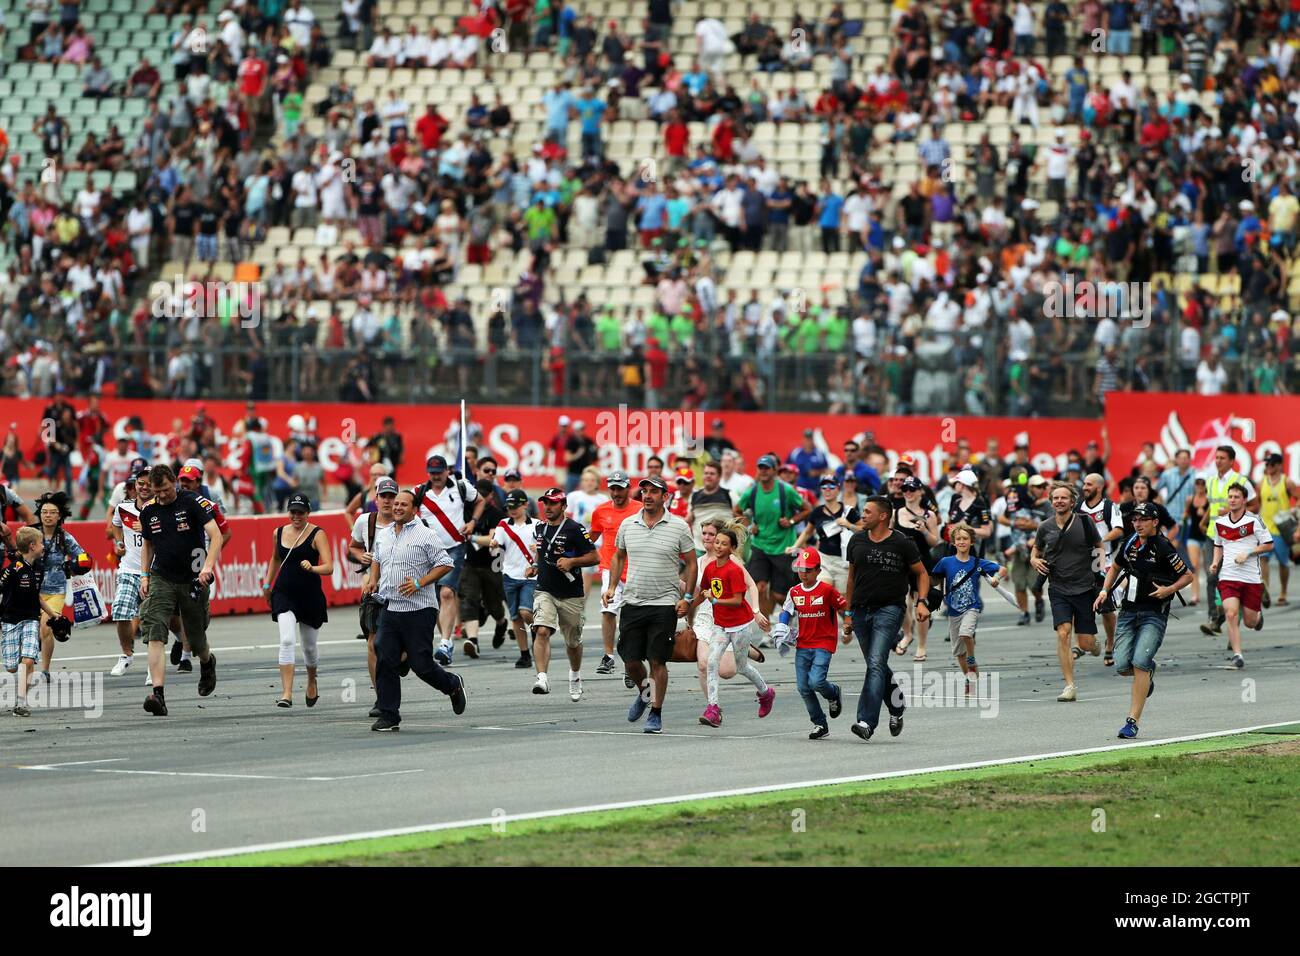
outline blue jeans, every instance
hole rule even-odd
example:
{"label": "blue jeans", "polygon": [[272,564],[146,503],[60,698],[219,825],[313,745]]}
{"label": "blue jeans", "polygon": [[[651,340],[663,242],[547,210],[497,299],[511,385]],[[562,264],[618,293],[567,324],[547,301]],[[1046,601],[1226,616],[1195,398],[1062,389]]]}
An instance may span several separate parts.
{"label": "blue jeans", "polygon": [[818,698],[819,694],[828,700],[834,700],[840,692],[837,686],[829,682],[827,675],[832,658],[832,652],[822,649],[802,648],[796,650],[795,669],[797,690],[804,701],[811,720],[815,725],[826,726],[827,720]]}
{"label": "blue jeans", "polygon": [[868,665],[857,713],[857,720],[866,723],[874,730],[878,722],[882,702],[893,716],[901,715],[904,710],[887,697],[887,691],[894,682],[892,672],[888,664],[890,650],[896,644],[904,613],[904,605],[891,605],[871,610],[855,608],[851,612],[854,633]]}
{"label": "blue jeans", "polygon": [[533,610],[534,597],[536,586],[536,578],[518,579],[503,575],[503,586],[508,612],[512,620],[521,619],[520,613],[521,609]]}
{"label": "blue jeans", "polygon": [[1124,609],[1117,616],[1114,654],[1116,673],[1129,674],[1135,667],[1153,674],[1155,668],[1155,656],[1163,641],[1167,624],[1167,615],[1157,611]]}

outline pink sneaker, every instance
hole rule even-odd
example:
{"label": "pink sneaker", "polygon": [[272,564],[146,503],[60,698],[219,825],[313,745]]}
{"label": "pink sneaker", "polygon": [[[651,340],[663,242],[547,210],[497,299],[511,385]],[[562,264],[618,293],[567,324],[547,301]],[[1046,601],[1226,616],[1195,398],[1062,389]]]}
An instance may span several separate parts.
{"label": "pink sneaker", "polygon": [[714,704],[709,704],[706,708],[704,712],[699,719],[700,724],[707,725],[715,728],[719,727],[722,721],[722,713],[720,707]]}
{"label": "pink sneaker", "polygon": [[762,718],[766,716],[771,712],[776,694],[775,688],[769,687],[766,693],[757,695],[757,699],[759,702],[758,717]]}

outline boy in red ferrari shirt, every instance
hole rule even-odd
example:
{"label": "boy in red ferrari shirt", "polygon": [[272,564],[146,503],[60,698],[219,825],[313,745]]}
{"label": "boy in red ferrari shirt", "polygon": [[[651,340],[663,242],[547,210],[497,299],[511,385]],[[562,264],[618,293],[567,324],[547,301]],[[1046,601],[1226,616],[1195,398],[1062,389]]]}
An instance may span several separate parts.
{"label": "boy in red ferrari shirt", "polygon": [[[743,567],[731,558],[738,544],[738,535],[730,527],[718,530],[714,543],[716,560],[703,564],[698,590],[691,606],[691,611],[706,600],[711,603],[716,636],[711,642],[707,670],[708,706],[699,721],[706,726],[719,727],[722,719],[718,698],[719,671],[721,660],[728,646],[733,644],[737,675],[747,678],[756,687],[759,706],[758,717],[765,717],[771,711],[776,691],[768,686],[749,658],[748,649],[752,628],[756,620],[755,613],[745,601],[746,583]],[[765,620],[759,626],[766,627]]]}
{"label": "boy in red ferrari shirt", "polygon": [[842,690],[828,681],[828,671],[839,631],[838,615],[846,609],[845,599],[831,584],[818,580],[821,565],[820,554],[816,549],[804,549],[796,557],[793,566],[801,582],[789,591],[778,622],[772,630],[782,656],[793,642],[796,646],[795,668],[797,689],[804,701],[814,727],[808,738],[816,741],[829,735],[827,720],[818,698],[819,694],[829,702],[830,718],[838,717],[842,709]]}

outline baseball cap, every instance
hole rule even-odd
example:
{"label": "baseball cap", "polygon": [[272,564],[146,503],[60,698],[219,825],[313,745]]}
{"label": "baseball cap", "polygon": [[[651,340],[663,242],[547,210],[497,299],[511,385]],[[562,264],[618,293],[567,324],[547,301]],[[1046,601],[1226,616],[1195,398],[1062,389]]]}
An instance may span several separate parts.
{"label": "baseball cap", "polygon": [[506,494],[506,504],[507,508],[512,508],[528,505],[528,496],[522,489],[516,489]]}
{"label": "baseball cap", "polygon": [[786,462],[781,464],[777,471],[782,472],[795,472],[798,470],[794,464],[789,462]]}
{"label": "baseball cap", "polygon": [[978,483],[978,479],[974,471],[970,469],[963,469],[953,480],[972,488],[976,487]]}
{"label": "baseball cap", "polygon": [[522,480],[522,476],[519,470],[514,468],[512,468],[505,471],[502,476],[503,480],[509,480],[520,481]]}
{"label": "baseball cap", "polygon": [[287,510],[291,512],[298,510],[309,512],[311,511],[311,504],[309,499],[303,493],[296,493],[288,499]]}
{"label": "baseball cap", "polygon": [[905,469],[910,472],[914,472],[916,463],[913,455],[908,454],[900,456],[896,465],[896,471],[899,469]]}
{"label": "baseball cap", "polygon": [[695,478],[693,470],[688,468],[684,468],[677,471],[675,479],[677,483],[693,483]]}
{"label": "baseball cap", "polygon": [[563,489],[556,487],[550,487],[537,500],[549,503],[565,503],[568,499]]}
{"label": "baseball cap", "polygon": [[1028,479],[1027,486],[1034,487],[1048,484],[1047,479],[1040,475],[1034,475]]}
{"label": "baseball cap", "polygon": [[392,477],[382,477],[376,482],[375,489],[376,496],[387,494],[398,494],[399,488],[397,483]]}
{"label": "baseball cap", "polygon": [[1159,515],[1157,508],[1153,503],[1143,502],[1135,505],[1132,514],[1132,518],[1137,519],[1157,519]]}
{"label": "baseball cap", "polygon": [[924,490],[924,484],[914,476],[909,476],[904,479],[902,486],[902,490],[906,492],[914,492]]}
{"label": "baseball cap", "polygon": [[1267,456],[1265,460],[1265,465],[1279,465],[1284,463],[1284,457],[1279,453],[1272,453]]}
{"label": "baseball cap", "polygon": [[797,571],[804,570],[818,570],[821,566],[821,562],[820,553],[814,549],[808,548],[802,550],[796,557],[793,564],[793,570]]}
{"label": "baseball cap", "polygon": [[805,428],[802,435],[806,438],[811,438],[815,436],[815,431],[811,428]]}
{"label": "baseball cap", "polygon": [[667,491],[667,484],[661,477],[655,476],[648,476],[638,481],[638,487],[643,488],[648,486],[656,488],[663,491]]}
{"label": "baseball cap", "polygon": [[607,479],[607,487],[619,487],[626,488],[630,486],[630,479],[626,472],[621,470],[616,470],[609,475]]}
{"label": "baseball cap", "polygon": [[838,488],[840,486],[840,482],[832,476],[827,475],[822,477],[819,482],[819,486],[823,488],[830,487],[834,487]]}
{"label": "baseball cap", "polygon": [[177,475],[178,479],[195,480],[201,479],[202,475],[201,468],[195,466],[187,462],[179,471]]}
{"label": "baseball cap", "polygon": [[429,458],[426,463],[426,468],[429,473],[437,473],[446,472],[448,465],[446,458],[440,455],[434,455]]}
{"label": "baseball cap", "polygon": [[571,420],[569,416],[565,415],[561,415],[558,420],[558,424],[562,426],[566,426],[570,424]]}
{"label": "baseball cap", "polygon": [[760,457],[756,463],[756,467],[764,467],[775,468],[779,467],[779,463],[774,455],[766,454]]}
{"label": "baseball cap", "polygon": [[136,472],[143,471],[147,471],[149,467],[147,460],[142,457],[137,457],[131,460],[130,466],[131,470]]}

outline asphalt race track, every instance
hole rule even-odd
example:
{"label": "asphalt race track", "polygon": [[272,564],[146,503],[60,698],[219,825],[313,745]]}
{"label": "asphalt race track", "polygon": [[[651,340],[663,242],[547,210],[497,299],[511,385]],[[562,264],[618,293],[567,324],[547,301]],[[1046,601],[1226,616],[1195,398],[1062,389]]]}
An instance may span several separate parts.
{"label": "asphalt race track", "polygon": [[[268,616],[215,619],[209,637],[219,659],[219,687],[206,701],[196,695],[197,674],[167,674],[169,718],[146,715],[143,654],[121,679],[107,676],[118,649],[110,626],[79,632],[56,650],[55,669],[104,673],[103,708],[95,718],[78,709],[34,710],[31,719],[0,715],[0,788],[11,811],[0,817],[0,864],[61,865],[146,861],[268,844],[374,831],[988,761],[1120,745],[1114,736],[1127,714],[1128,684],[1094,657],[1080,661],[1078,703],[1056,703],[1061,683],[1049,621],[1020,628],[1010,607],[986,589],[977,656],[987,682],[983,707],[968,704],[961,690],[913,681],[904,733],[894,739],[882,728],[867,744],[849,733],[865,667],[856,644],[837,651],[830,676],[845,689],[845,711],[824,741],[809,742],[809,720],[794,687],[793,656],[780,660],[772,649],[760,669],[779,691],[772,715],[759,722],[752,686],[732,680],[722,685],[723,726],[716,730],[698,724],[704,702],[693,665],[673,664],[662,737],[650,737],[625,719],[631,696],[619,675],[595,676],[600,643],[593,595],[589,606],[583,700],[570,702],[563,648],[553,649],[550,696],[531,695],[532,672],[515,670],[513,642],[472,662],[457,653],[455,669],[467,677],[468,710],[457,719],[448,701],[412,676],[404,680],[403,726],[398,734],[372,734],[366,712],[373,702],[354,608],[338,609],[322,631],[320,703],[306,709],[300,668],[293,709],[278,709],[277,634]],[[1159,656],[1157,689],[1142,723],[1141,742],[1300,721],[1300,617],[1295,606],[1270,610],[1262,633],[1246,632],[1246,669],[1226,667],[1225,639],[1200,634],[1203,608],[1180,609]],[[920,672],[906,659],[904,674],[955,672],[940,617]]]}

